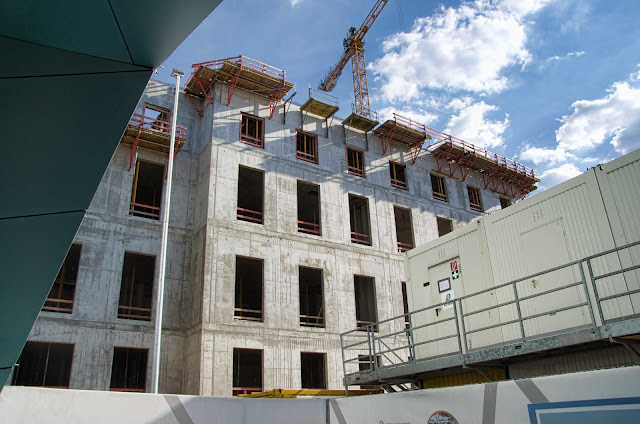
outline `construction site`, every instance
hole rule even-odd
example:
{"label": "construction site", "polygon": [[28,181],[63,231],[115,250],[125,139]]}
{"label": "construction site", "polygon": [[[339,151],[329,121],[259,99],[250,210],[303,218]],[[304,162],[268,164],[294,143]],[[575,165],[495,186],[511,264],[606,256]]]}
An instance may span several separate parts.
{"label": "construction site", "polygon": [[[290,422],[293,413],[300,423],[403,422],[500,422],[510,417],[529,418],[534,404],[601,399],[637,415],[640,314],[638,200],[627,191],[640,181],[640,151],[636,151],[530,198],[541,178],[532,168],[395,113],[383,120],[369,106],[363,38],[388,1],[378,0],[360,28],[349,30],[343,55],[317,88],[297,89],[284,70],[242,55],[193,64],[178,92],[169,84],[151,79],[128,122],[6,386],[36,386],[42,389],[6,387],[0,396],[0,411],[19,420],[47,418],[42,411],[62,400],[94,422],[204,423],[212,410],[230,422]],[[152,363],[163,214],[168,177],[172,182],[162,326],[158,395],[143,397],[133,393],[151,393]],[[348,62],[352,62],[355,102],[350,108],[329,93]],[[39,406],[27,412],[30,392],[39,394]],[[206,399],[199,396],[242,397],[246,399]],[[293,398],[276,403],[263,397]],[[59,393],[77,391],[72,400]],[[90,391],[128,392],[105,395]],[[170,152],[176,156],[169,174]],[[174,95],[180,106],[174,117]]]}

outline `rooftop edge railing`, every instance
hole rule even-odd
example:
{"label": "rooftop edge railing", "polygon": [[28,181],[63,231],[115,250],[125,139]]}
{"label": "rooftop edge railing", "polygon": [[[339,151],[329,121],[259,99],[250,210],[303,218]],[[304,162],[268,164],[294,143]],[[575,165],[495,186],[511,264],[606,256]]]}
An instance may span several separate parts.
{"label": "rooftop edge railing", "polygon": [[[341,343],[344,376],[349,376],[374,372],[381,369],[446,357],[460,357],[463,365],[465,354],[507,344],[514,344],[590,328],[596,333],[612,323],[640,317],[640,313],[634,311],[631,296],[640,294],[640,277],[636,275],[627,277],[626,273],[640,269],[640,240],[514,280],[445,302],[440,303],[367,325],[358,324],[358,328],[341,334]],[[533,294],[524,293],[522,283],[530,280],[535,284],[535,278],[569,268],[572,276],[580,275],[579,281],[571,280]],[[582,324],[574,320],[559,320],[567,326],[548,331],[536,332],[535,326],[527,325],[531,321],[571,310],[582,310]],[[541,312],[530,307],[532,301],[573,288],[574,300],[552,307]],[[501,328],[502,341],[472,347],[468,338],[471,334],[484,332]],[[501,291],[504,299],[497,301],[499,296],[495,296],[495,304],[485,307],[469,308],[468,301],[481,296],[495,294]],[[624,289],[599,286],[599,282],[622,273]],[[630,310],[625,311],[619,305],[609,308],[604,304],[629,296]],[[497,323],[492,323],[480,314],[499,310]],[[426,355],[416,349],[431,345],[434,355]],[[347,372],[356,364],[361,368],[356,372]],[[436,316],[426,319],[424,315],[435,311]],[[453,314],[445,314],[445,309],[453,309]],[[470,317],[479,318],[471,321]]]}

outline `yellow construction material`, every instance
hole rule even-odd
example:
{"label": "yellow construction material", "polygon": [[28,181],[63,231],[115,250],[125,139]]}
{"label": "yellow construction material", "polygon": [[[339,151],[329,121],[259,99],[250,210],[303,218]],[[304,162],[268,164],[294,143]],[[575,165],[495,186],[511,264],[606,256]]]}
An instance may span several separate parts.
{"label": "yellow construction material", "polygon": [[[251,398],[286,398],[309,397],[346,397],[346,390],[333,390],[311,389],[290,390],[280,389],[274,389],[266,391],[247,394],[242,394],[238,397]],[[382,390],[377,389],[373,390],[370,389],[366,390],[348,390],[348,397],[376,394],[382,393]]]}

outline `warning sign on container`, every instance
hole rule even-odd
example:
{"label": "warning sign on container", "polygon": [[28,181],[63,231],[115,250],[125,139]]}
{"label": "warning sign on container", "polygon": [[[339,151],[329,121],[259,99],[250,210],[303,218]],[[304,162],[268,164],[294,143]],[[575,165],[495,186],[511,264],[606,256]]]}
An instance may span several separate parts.
{"label": "warning sign on container", "polygon": [[458,279],[460,277],[460,273],[457,261],[453,261],[451,262],[450,263],[451,272],[452,276],[452,280]]}

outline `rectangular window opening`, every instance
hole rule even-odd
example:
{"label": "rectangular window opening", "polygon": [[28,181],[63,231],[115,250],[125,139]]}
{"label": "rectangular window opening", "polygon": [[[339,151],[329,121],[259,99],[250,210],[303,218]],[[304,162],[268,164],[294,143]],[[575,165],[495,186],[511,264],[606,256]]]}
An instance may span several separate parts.
{"label": "rectangular window opening", "polygon": [[261,171],[241,166],[239,167],[238,188],[237,211],[237,219],[240,220],[259,224],[263,224],[263,209],[264,187],[264,173]]}
{"label": "rectangular window opening", "polygon": [[326,354],[322,353],[313,353],[301,352],[301,389],[326,389],[326,374],[325,370],[326,358]]}
{"label": "rectangular window opening", "polygon": [[31,386],[55,388],[69,388],[70,376],[74,350],[74,344],[61,343],[35,342],[27,341],[19,358],[14,373],[13,385],[26,386]]}
{"label": "rectangular window opening", "polygon": [[151,310],[153,291],[155,264],[155,257],[147,255],[125,252],[121,283],[118,311],[118,318],[151,321]]}
{"label": "rectangular window opening", "polygon": [[297,227],[299,232],[316,235],[321,235],[320,214],[320,205],[319,186],[301,181],[297,181],[297,204],[298,214]]}
{"label": "rectangular window opening", "polygon": [[368,204],[368,200],[369,199],[349,194],[350,223],[351,235],[351,242],[354,243],[366,245],[371,245],[370,222]]}
{"label": "rectangular window opening", "polygon": [[263,350],[251,349],[233,348],[233,383],[232,391],[234,396],[241,394],[246,394],[263,391],[262,380],[263,356]]}
{"label": "rectangular window opening", "polygon": [[437,217],[438,237],[443,236],[453,231],[453,224],[451,220],[445,218]]}
{"label": "rectangular window opening", "polygon": [[[357,276],[357,274],[354,278],[356,314],[356,323],[358,328],[362,331],[367,331],[367,326],[375,324],[377,321],[377,314],[375,288],[375,281],[373,277]],[[377,326],[374,325],[372,330],[377,331]]]}
{"label": "rectangular window opening", "polygon": [[389,161],[390,169],[391,186],[402,189],[407,189],[406,165],[397,162]]}
{"label": "rectangular window opening", "polygon": [[110,391],[135,392],[146,392],[146,387],[147,364],[148,358],[148,349],[138,348],[114,347],[110,386]]}
{"label": "rectangular window opening", "polygon": [[296,158],[313,163],[318,164],[318,147],[317,136],[313,134],[306,133],[298,130],[296,134]]}
{"label": "rectangular window opening", "polygon": [[81,249],[81,244],[72,244],[69,250],[61,268],[46,299],[45,303],[42,310],[45,311],[64,313],[72,313],[74,300]]}
{"label": "rectangular window opening", "polygon": [[235,289],[235,298],[234,317],[237,319],[263,322],[263,260],[236,256]]}
{"label": "rectangular window opening", "polygon": [[480,191],[478,188],[467,186],[467,189],[469,200],[471,210],[479,212],[483,212],[483,208],[482,203]]}
{"label": "rectangular window opening", "polygon": [[444,177],[439,176],[431,174],[432,191],[434,199],[442,201],[447,202],[446,182]]}
{"label": "rectangular window opening", "polygon": [[504,209],[510,206],[511,204],[511,199],[502,197],[500,197],[500,201],[501,209]]}
{"label": "rectangular window opening", "polygon": [[321,269],[303,267],[299,267],[299,285],[300,307],[300,325],[308,327],[316,327],[320,328],[324,327],[323,277]]}
{"label": "rectangular window opening", "polygon": [[394,210],[397,244],[397,248],[399,252],[406,252],[414,247],[414,243],[411,218],[411,210],[395,206],[394,205]]}
{"label": "rectangular window opening", "polygon": [[240,142],[261,148],[264,148],[264,119],[243,113],[241,114],[241,127]]}
{"label": "rectangular window opening", "polygon": [[132,193],[131,198],[129,215],[142,217],[155,220],[159,220],[163,186],[163,182],[165,173],[163,165],[138,160],[136,164]]}
{"label": "rectangular window opening", "polygon": [[362,177],[366,177],[365,171],[364,152],[359,150],[353,149],[348,147],[346,148],[347,154],[347,167],[348,173],[354,175]]}

